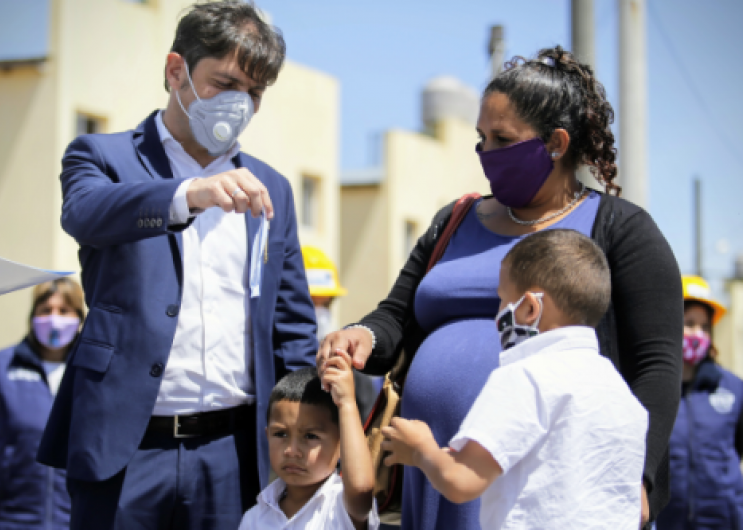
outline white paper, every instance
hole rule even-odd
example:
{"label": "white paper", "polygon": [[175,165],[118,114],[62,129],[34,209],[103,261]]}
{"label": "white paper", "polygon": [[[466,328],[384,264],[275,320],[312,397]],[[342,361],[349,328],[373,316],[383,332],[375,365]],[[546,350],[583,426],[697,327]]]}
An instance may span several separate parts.
{"label": "white paper", "polygon": [[9,293],[14,291],[73,274],[73,271],[68,272],[62,271],[54,271],[36,268],[0,258],[0,295]]}

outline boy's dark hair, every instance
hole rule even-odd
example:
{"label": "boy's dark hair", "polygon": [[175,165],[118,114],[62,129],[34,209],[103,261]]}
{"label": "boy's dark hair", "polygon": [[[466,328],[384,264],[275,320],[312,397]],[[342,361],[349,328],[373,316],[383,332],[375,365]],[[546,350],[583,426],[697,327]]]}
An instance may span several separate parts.
{"label": "boy's dark hair", "polygon": [[334,423],[338,424],[338,410],[330,393],[323,390],[319,376],[315,367],[307,367],[289,373],[280,380],[272,390],[269,400],[267,412],[267,421],[270,421],[272,406],[275,402],[284,401],[297,402],[327,408]]}
{"label": "boy's dark hair", "polygon": [[508,265],[509,278],[520,292],[536,287],[543,289],[551,298],[559,310],[575,324],[596,327],[608,308],[611,297],[611,278],[609,266],[602,250],[589,238],[573,230],[561,229],[551,229],[538,232],[523,239],[508,252],[503,261],[503,265]]}
{"label": "boy's dark hair", "polygon": [[[240,0],[224,0],[220,2],[194,4],[183,18],[179,21],[171,51],[180,54],[187,63],[190,72],[193,72],[198,62],[203,58],[210,57],[220,59],[232,53],[236,53],[240,69],[250,78],[261,84],[271,85],[275,82],[285,59],[286,47],[282,34],[278,29],[265,23],[261,18],[253,3]],[[165,89],[169,91],[168,79],[165,79]]]}

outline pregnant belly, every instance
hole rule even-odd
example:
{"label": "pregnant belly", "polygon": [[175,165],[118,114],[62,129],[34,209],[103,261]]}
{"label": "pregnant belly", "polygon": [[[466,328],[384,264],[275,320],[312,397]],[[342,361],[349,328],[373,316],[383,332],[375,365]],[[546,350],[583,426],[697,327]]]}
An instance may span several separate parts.
{"label": "pregnant belly", "polygon": [[492,318],[458,320],[441,326],[428,336],[418,350],[411,366],[405,383],[401,415],[406,418],[422,420],[429,425],[439,445],[444,446],[453,437],[493,369],[497,368],[500,350],[499,337]]}

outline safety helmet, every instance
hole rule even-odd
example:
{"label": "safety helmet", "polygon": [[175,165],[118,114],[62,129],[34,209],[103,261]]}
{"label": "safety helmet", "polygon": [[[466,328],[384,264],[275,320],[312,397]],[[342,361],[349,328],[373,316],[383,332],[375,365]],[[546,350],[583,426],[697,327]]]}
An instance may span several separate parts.
{"label": "safety helmet", "polygon": [[696,301],[707,305],[713,310],[712,323],[716,325],[719,321],[727,312],[726,308],[712,298],[711,291],[706,281],[698,276],[686,275],[682,276],[683,296],[685,301]]}
{"label": "safety helmet", "polygon": [[338,279],[337,270],[334,263],[328,258],[326,254],[317,247],[309,246],[302,246],[302,252],[305,270],[311,296],[325,296],[332,297],[343,296],[347,294],[347,290],[340,286]]}

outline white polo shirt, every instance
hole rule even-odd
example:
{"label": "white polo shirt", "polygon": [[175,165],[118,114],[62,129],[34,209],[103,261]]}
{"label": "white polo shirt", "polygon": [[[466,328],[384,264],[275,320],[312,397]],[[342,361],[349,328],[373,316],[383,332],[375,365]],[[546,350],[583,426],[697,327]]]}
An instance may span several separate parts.
{"label": "white polo shirt", "polygon": [[488,451],[503,469],[504,474],[492,483],[481,497],[480,522],[483,529],[587,529],[638,530],[641,513],[641,493],[648,415],[609,360],[600,355],[595,330],[587,327],[567,327],[543,333],[501,353],[500,367],[493,372],[449,446],[457,451],[473,440]]}
{"label": "white polo shirt", "polygon": [[[333,473],[306,504],[289,520],[279,506],[279,500],[286,487],[284,480],[277,479],[264,489],[257,498],[258,503],[245,514],[238,530],[273,530],[277,529],[298,530],[355,530],[353,523],[345,507],[343,496],[343,486],[342,479],[337,473]],[[380,524],[375,502],[367,520],[367,530],[377,530]]]}

